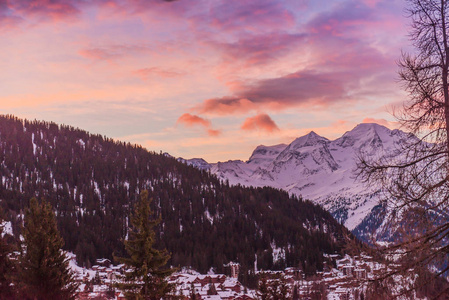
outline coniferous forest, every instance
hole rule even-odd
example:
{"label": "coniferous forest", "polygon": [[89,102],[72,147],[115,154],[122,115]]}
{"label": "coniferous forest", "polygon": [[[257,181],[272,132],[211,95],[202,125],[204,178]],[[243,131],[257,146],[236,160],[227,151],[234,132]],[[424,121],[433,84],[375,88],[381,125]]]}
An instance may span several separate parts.
{"label": "coniferous forest", "polygon": [[[113,140],[99,135],[92,135],[80,129],[47,122],[22,120],[12,116],[0,116],[0,204],[8,221],[12,221],[14,233],[18,239],[24,211],[32,197],[46,200],[53,206],[61,235],[65,242],[64,248],[76,254],[79,265],[90,267],[96,258],[122,256],[126,253],[124,246],[133,206],[138,199],[141,191],[148,190],[153,212],[163,220],[156,228],[157,244],[161,249],[165,248],[171,253],[170,266],[190,266],[203,273],[213,267],[219,272],[223,272],[223,265],[231,261],[239,262],[244,270],[253,269],[257,257],[257,269],[275,269],[291,266],[301,267],[305,272],[311,274],[323,267],[323,253],[342,252],[344,239],[351,234],[327,212],[318,206],[273,188],[248,188],[240,186],[230,186],[209,173],[184,164],[167,155],[148,151],[140,146]],[[283,252],[279,259],[273,259],[273,252]]]}

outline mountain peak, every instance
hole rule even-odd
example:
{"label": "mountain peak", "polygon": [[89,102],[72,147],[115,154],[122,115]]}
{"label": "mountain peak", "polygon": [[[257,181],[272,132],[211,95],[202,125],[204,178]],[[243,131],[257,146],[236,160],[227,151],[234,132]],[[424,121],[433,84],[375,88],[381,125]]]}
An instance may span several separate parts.
{"label": "mountain peak", "polygon": [[272,160],[288,146],[285,144],[277,144],[279,145],[270,146],[260,145],[256,147],[248,161],[248,163],[260,162],[262,160],[267,160],[271,161]]}
{"label": "mountain peak", "polygon": [[341,137],[334,142],[343,147],[356,147],[360,150],[360,147],[368,145],[370,142],[372,147],[375,144],[380,147],[384,143],[389,143],[392,139],[393,132],[388,128],[382,125],[375,123],[360,123],[350,131],[348,131]]}
{"label": "mountain peak", "polygon": [[312,146],[328,142],[328,139],[325,138],[317,134],[313,131],[312,131],[307,134],[294,140],[290,145],[293,149],[299,148],[301,147]]}
{"label": "mountain peak", "polygon": [[389,136],[390,136],[392,132],[393,131],[388,128],[382,125],[375,123],[363,123],[359,124],[350,131],[346,132],[343,136],[343,137],[349,135],[354,137],[363,138],[370,137],[374,134],[376,134],[380,136],[380,137]]}
{"label": "mountain peak", "polygon": [[361,124],[356,125],[352,131],[357,130],[363,131],[372,130],[384,130],[391,131],[390,129],[385,126],[375,123],[359,123]]}

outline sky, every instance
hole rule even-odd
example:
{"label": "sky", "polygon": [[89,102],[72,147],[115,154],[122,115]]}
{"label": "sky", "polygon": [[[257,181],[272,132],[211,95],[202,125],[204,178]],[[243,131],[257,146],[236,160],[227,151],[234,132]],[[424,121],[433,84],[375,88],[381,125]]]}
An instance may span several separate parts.
{"label": "sky", "polygon": [[375,122],[393,128],[397,125],[391,113],[406,97],[398,80],[397,63],[403,51],[412,51],[407,35],[409,21],[406,17],[404,0],[173,0],[0,0],[0,114],[12,114],[21,118],[43,120],[69,125],[119,140],[139,144],[152,151],[167,152],[176,157],[191,158],[200,157],[212,162],[234,159],[247,160],[256,146],[287,143],[311,131],[330,139],[335,139],[361,122]]}

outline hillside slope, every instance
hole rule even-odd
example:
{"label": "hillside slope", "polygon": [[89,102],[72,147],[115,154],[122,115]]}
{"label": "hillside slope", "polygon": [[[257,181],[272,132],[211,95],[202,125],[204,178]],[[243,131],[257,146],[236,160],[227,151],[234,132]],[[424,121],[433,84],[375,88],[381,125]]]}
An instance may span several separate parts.
{"label": "hillside slope", "polygon": [[148,189],[153,200],[153,210],[163,218],[158,230],[161,247],[166,247],[172,254],[171,264],[177,266],[192,266],[203,273],[213,266],[220,271],[228,261],[239,261],[244,268],[253,268],[257,256],[258,269],[268,269],[300,265],[309,273],[322,268],[323,260],[322,253],[341,251],[343,236],[350,234],[331,215],[318,206],[273,188],[247,188],[224,184],[215,176],[182,163],[166,155],[149,152],[141,147],[123,143],[67,126],[59,126],[53,123],[21,120],[10,116],[0,116],[0,203],[12,221],[15,234],[19,234],[20,214],[31,197],[46,198],[56,210],[58,223],[67,249],[76,253],[79,264],[87,266],[97,258],[123,254],[122,241],[127,235],[129,217],[133,204],[142,190]]}

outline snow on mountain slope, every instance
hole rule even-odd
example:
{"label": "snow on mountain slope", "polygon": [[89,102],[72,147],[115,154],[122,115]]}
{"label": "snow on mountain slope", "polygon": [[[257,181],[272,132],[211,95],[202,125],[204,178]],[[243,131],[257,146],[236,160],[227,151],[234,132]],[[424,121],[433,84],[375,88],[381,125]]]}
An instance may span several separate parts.
{"label": "snow on mountain slope", "polygon": [[[370,215],[371,211],[379,202],[379,187],[367,187],[356,179],[355,173],[357,156],[362,154],[370,158],[380,157],[385,153],[394,153],[405,139],[410,139],[410,135],[399,130],[391,130],[379,124],[358,124],[354,129],[346,133],[341,137],[332,141],[320,136],[313,132],[298,138],[288,145],[260,146],[256,148],[248,161],[232,161],[209,164],[211,172],[216,174],[220,179],[229,180],[229,184],[239,184],[249,186],[268,186],[279,188],[319,203],[352,230]],[[195,162],[186,161],[195,165]]]}
{"label": "snow on mountain slope", "polygon": [[211,165],[207,163],[204,159],[200,158],[195,158],[187,160],[180,158],[178,158],[178,161],[191,165],[201,170],[209,170],[211,167]]}
{"label": "snow on mountain slope", "polygon": [[254,169],[257,169],[258,167],[265,168],[288,146],[285,144],[278,144],[280,145],[268,146],[260,145],[255,149],[247,162],[248,166],[254,166]]}

